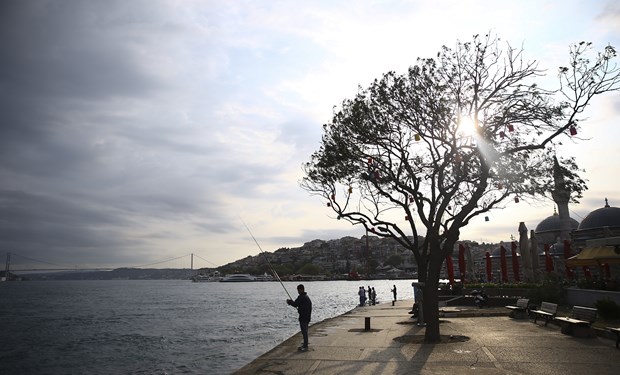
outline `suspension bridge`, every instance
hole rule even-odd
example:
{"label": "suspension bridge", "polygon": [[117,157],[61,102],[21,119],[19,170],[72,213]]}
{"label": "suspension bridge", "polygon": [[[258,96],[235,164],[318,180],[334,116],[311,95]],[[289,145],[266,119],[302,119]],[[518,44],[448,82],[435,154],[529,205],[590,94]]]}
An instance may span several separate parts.
{"label": "suspension bridge", "polygon": [[145,269],[149,268],[170,269],[187,269],[191,270],[203,268],[213,268],[218,266],[197,254],[191,253],[176,257],[159,260],[151,263],[131,266],[101,267],[94,266],[84,267],[77,265],[70,265],[60,264],[33,258],[15,253],[7,252],[6,256],[4,277],[8,279],[8,275],[20,272],[26,273],[41,272],[76,271],[110,271],[114,269],[122,268]]}

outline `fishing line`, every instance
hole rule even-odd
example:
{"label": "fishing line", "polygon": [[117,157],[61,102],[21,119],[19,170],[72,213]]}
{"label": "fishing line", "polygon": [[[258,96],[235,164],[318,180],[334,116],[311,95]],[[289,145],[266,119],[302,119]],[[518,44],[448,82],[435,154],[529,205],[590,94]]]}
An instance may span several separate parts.
{"label": "fishing line", "polygon": [[258,247],[260,251],[267,263],[275,278],[279,281],[286,293],[289,298],[289,299],[294,300],[293,299],[289,293],[278,275],[276,271],[272,265],[254,236],[249,228],[240,216],[239,218]]}

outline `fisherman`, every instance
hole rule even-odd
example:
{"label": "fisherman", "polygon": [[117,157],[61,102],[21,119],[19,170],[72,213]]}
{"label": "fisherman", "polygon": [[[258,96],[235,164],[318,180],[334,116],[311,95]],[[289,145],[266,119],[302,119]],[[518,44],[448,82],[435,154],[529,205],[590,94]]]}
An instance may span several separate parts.
{"label": "fisherman", "polygon": [[302,345],[297,349],[304,352],[308,350],[308,331],[309,323],[311,319],[312,303],[306,292],[303,284],[298,284],[297,289],[299,295],[295,301],[287,299],[286,303],[297,308],[299,316],[300,329],[303,337],[303,341]]}
{"label": "fisherman", "polygon": [[366,297],[366,292],[363,286],[360,286],[358,292],[360,303],[360,307],[365,305]]}

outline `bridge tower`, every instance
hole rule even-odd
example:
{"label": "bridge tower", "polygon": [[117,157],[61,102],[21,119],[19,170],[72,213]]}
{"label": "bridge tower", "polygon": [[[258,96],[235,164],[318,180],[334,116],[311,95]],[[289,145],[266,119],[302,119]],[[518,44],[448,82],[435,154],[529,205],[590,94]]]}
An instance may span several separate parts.
{"label": "bridge tower", "polygon": [[9,252],[7,252],[5,267],[5,281],[10,281],[10,261],[11,253]]}

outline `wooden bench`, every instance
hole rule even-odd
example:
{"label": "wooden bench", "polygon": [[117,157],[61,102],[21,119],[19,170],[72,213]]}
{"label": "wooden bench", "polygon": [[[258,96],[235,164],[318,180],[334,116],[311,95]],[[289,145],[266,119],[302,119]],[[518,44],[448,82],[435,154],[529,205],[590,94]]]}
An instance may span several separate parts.
{"label": "wooden bench", "polygon": [[614,327],[606,327],[608,331],[609,331],[616,334],[616,348],[619,348],[620,340],[620,328]]}
{"label": "wooden bench", "polygon": [[561,322],[561,333],[571,335],[578,337],[594,337],[596,336],[590,328],[592,324],[596,319],[598,309],[579,306],[574,306],[570,317],[556,317],[555,320]]}
{"label": "wooden bench", "polygon": [[536,310],[530,310],[530,312],[534,317],[534,323],[536,323],[538,318],[543,318],[545,321],[545,325],[546,327],[549,321],[554,319],[556,315],[557,311],[557,304],[546,302],[542,302],[540,309]]}
{"label": "wooden bench", "polygon": [[529,304],[529,299],[519,299],[516,301],[516,305],[509,305],[505,306],[506,308],[511,310],[509,316],[516,319],[524,319],[527,317],[527,313]]}

